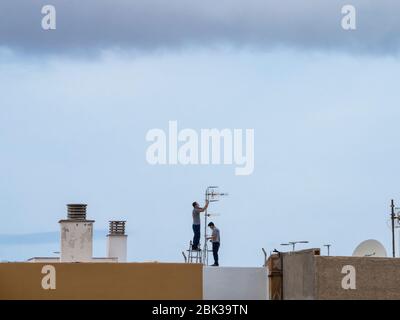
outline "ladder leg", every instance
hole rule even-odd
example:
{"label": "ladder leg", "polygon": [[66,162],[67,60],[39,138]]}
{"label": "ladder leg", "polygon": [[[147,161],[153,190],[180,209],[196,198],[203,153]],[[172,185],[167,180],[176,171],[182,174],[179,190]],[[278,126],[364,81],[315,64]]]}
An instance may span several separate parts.
{"label": "ladder leg", "polygon": [[189,250],[189,260],[188,258],[189,263],[192,263],[193,261],[192,246],[192,241],[190,241]]}
{"label": "ladder leg", "polygon": [[[197,256],[196,263],[200,263],[201,261],[201,251],[197,250]],[[199,248],[201,248],[201,244],[199,244]]]}

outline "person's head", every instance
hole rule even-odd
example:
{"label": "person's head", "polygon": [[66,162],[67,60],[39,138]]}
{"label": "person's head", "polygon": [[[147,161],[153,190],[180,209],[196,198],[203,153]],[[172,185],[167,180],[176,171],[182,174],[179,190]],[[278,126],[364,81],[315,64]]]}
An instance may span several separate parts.
{"label": "person's head", "polygon": [[193,202],[192,205],[195,209],[196,208],[199,206],[197,202]]}
{"label": "person's head", "polygon": [[212,229],[214,229],[215,226],[213,222],[211,222],[208,224],[208,228],[209,227]]}

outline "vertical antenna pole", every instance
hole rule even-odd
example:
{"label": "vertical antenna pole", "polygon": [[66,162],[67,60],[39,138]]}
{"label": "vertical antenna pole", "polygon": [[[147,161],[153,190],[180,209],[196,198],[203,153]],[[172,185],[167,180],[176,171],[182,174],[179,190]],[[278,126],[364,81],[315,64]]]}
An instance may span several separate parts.
{"label": "vertical antenna pole", "polygon": [[[219,188],[216,186],[210,186],[206,188],[205,197],[205,201],[209,203],[218,201],[218,197],[222,196],[226,196],[229,194],[225,193],[220,193],[217,189]],[[208,206],[207,209],[203,212],[205,213],[204,222],[204,241],[203,260],[203,264],[208,265],[208,259],[209,253],[207,239],[208,216],[209,218],[208,210]]]}
{"label": "vertical antenna pole", "polygon": [[392,250],[393,258],[397,257],[396,256],[395,249],[395,228],[394,224],[395,218],[395,208],[394,201],[392,198],[391,203],[391,220],[392,238]]}
{"label": "vertical antenna pole", "polygon": [[[208,206],[206,210],[205,209],[205,213],[204,232],[204,251],[203,255],[204,255],[203,259],[203,263],[206,265],[208,265],[208,249],[207,238],[207,234],[208,210]],[[209,188],[206,189],[205,197],[205,201],[209,200]]]}
{"label": "vertical antenna pole", "polygon": [[324,245],[327,249],[327,256],[330,256],[330,247],[333,245],[329,244],[326,244]]}

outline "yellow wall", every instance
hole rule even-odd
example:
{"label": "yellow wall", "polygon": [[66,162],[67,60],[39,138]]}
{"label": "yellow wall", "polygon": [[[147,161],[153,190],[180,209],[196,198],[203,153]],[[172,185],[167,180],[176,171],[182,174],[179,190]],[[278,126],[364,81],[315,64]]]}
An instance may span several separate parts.
{"label": "yellow wall", "polygon": [[[188,300],[201,300],[203,295],[202,282],[202,265],[198,264],[133,263],[55,263],[51,264],[37,263],[0,263],[0,299],[94,299],[98,300],[107,299],[134,300],[175,300],[179,299]],[[42,273],[42,268],[47,265],[55,266],[56,275],[56,290],[46,290],[42,288],[42,279],[47,275]]]}

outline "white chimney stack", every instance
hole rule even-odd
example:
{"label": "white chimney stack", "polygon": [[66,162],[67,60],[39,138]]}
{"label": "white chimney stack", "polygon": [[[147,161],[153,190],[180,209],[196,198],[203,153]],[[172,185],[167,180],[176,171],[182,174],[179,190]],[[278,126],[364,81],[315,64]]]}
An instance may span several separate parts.
{"label": "white chimney stack", "polygon": [[127,262],[127,236],[125,233],[125,225],[126,221],[109,221],[109,233],[107,236],[107,258],[118,258],[118,262]]}
{"label": "white chimney stack", "polygon": [[94,220],[86,220],[86,204],[68,204],[68,219],[59,221],[61,229],[61,243],[60,262],[89,262],[92,260],[93,246],[93,226]]}

